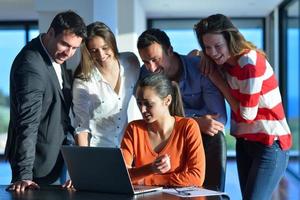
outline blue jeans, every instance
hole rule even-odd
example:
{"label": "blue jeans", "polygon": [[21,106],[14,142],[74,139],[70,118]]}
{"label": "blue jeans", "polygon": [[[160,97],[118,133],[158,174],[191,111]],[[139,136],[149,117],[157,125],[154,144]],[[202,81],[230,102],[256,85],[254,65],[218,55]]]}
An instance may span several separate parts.
{"label": "blue jeans", "polygon": [[274,141],[273,146],[267,146],[258,142],[249,141],[242,139],[237,139],[236,146],[236,155],[238,172],[239,176],[240,186],[243,198],[243,200],[270,200],[273,192],[280,180],[286,170],[289,158],[289,152],[281,149],[278,141]]}

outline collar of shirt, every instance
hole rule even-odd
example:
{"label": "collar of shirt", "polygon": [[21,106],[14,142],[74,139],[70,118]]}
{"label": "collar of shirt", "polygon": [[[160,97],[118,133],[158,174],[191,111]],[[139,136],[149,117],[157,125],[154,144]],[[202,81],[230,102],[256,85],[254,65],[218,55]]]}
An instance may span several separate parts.
{"label": "collar of shirt", "polygon": [[[93,71],[92,75],[94,74],[96,80],[99,81],[105,81],[101,73],[95,65],[93,68],[94,73]],[[123,65],[120,64],[119,66],[120,68],[120,77],[123,77],[124,73],[124,69]]]}
{"label": "collar of shirt", "polygon": [[52,66],[53,66],[57,76],[61,90],[63,87],[63,81],[62,76],[61,65],[55,62],[50,55],[44,45],[42,39],[42,35],[40,35],[39,38],[41,43],[44,50],[47,54],[52,64]]}

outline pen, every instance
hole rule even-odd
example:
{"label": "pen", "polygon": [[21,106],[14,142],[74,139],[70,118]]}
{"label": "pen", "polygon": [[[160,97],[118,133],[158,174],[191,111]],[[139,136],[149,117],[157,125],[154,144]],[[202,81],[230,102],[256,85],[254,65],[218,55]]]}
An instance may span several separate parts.
{"label": "pen", "polygon": [[192,194],[188,191],[193,191],[193,189],[180,190],[176,188],[172,188],[179,194],[184,195],[190,195]]}

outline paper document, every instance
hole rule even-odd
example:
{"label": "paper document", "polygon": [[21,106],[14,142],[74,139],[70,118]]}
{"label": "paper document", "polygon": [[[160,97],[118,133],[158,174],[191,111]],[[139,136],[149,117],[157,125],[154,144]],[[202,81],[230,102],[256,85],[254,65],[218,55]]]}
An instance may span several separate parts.
{"label": "paper document", "polygon": [[205,189],[197,187],[183,187],[181,188],[171,188],[163,189],[163,192],[174,195],[182,197],[192,197],[205,196],[209,196],[224,195],[228,196],[226,193],[222,192]]}

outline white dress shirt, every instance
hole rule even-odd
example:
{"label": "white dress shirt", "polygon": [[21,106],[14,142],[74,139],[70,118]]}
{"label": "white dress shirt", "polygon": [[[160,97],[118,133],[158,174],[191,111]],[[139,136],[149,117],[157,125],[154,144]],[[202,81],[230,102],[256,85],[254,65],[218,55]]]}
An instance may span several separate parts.
{"label": "white dress shirt", "polygon": [[[113,147],[120,147],[120,143],[123,137],[123,134],[128,123],[128,113],[130,113],[131,119],[129,120],[137,119],[141,119],[141,115],[137,106],[136,101],[133,95],[134,89],[139,76],[140,66],[134,62],[133,63],[128,55],[124,61],[121,55],[120,64],[120,89],[118,95],[103,77],[99,70],[95,66],[92,72],[90,81],[86,81],[76,78],[74,79],[73,88],[73,107],[75,116],[74,125],[77,135],[81,132],[89,132],[91,135],[90,146]],[[128,108],[132,109],[129,112]]]}

